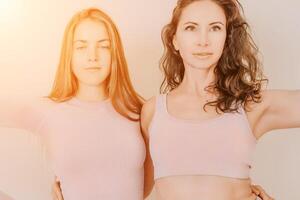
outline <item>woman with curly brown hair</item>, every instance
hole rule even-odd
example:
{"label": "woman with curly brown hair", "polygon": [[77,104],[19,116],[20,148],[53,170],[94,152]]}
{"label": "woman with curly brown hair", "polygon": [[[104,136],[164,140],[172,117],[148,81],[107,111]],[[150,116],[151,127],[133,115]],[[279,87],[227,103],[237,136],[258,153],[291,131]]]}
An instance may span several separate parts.
{"label": "woman with curly brown hair", "polygon": [[251,190],[251,182],[249,174],[251,167],[251,159],[258,139],[268,132],[275,129],[292,128],[300,127],[300,91],[263,90],[264,79],[258,57],[258,50],[249,33],[249,27],[242,14],[242,8],[238,0],[179,0],[173,14],[171,22],[165,26],[161,35],[166,49],[161,61],[161,66],[164,72],[164,80],[161,86],[162,94],[149,100],[142,108],[141,121],[143,133],[148,149],[145,167],[146,171],[145,189],[150,191],[155,180],[156,192],[159,200],[192,200],[196,199],[215,200],[251,200],[260,197],[264,199],[269,199],[258,194],[255,189]]}

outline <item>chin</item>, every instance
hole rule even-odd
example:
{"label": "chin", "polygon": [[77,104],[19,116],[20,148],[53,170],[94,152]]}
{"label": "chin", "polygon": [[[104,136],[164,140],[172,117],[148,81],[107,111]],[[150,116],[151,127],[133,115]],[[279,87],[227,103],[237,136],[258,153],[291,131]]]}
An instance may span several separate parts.
{"label": "chin", "polygon": [[85,84],[85,85],[94,86],[99,86],[106,83],[106,79],[105,78],[93,77],[88,77],[90,78],[81,79],[81,82]]}
{"label": "chin", "polygon": [[189,64],[187,65],[194,69],[204,70],[208,70],[215,67],[217,63],[212,61],[211,61],[207,60],[209,61],[203,61],[201,62],[197,61]]}
{"label": "chin", "polygon": [[93,86],[99,86],[106,83],[107,82],[103,80],[99,80],[97,81],[96,79],[95,81],[91,81],[87,82],[88,85]]}
{"label": "chin", "polygon": [[200,70],[209,70],[210,69],[212,65],[208,64],[193,64],[189,65],[190,68]]}

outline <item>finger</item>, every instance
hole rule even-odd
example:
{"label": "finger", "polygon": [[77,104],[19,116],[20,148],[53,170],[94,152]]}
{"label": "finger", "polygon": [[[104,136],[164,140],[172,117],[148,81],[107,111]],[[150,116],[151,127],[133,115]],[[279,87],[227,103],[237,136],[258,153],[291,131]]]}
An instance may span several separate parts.
{"label": "finger", "polygon": [[[258,196],[254,193],[253,192],[249,198],[249,200],[257,200],[257,198]],[[248,199],[248,198],[247,197],[247,199]]]}
{"label": "finger", "polygon": [[55,200],[59,200],[55,190],[53,186],[52,191],[52,199]]}
{"label": "finger", "polygon": [[260,193],[259,197],[263,200],[273,200],[275,199],[270,196],[264,191]]}
{"label": "finger", "polygon": [[57,188],[55,184],[53,184],[52,190],[52,194],[53,200],[59,200],[59,198],[57,194],[58,193]]}
{"label": "finger", "polygon": [[57,200],[63,200],[62,192],[60,186],[60,182],[55,182],[53,186],[54,195],[56,199]]}
{"label": "finger", "polygon": [[260,191],[255,185],[251,185],[251,188],[252,192],[256,194],[257,195],[259,195]]}
{"label": "finger", "polygon": [[256,188],[259,192],[258,196],[263,200],[274,200],[274,198],[273,198],[267,194],[265,190],[259,185],[255,185],[254,188],[255,186],[255,190]]}

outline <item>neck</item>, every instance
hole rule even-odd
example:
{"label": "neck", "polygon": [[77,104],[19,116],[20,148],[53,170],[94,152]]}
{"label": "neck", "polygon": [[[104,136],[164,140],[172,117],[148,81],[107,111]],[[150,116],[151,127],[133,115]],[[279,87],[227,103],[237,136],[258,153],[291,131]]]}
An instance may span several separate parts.
{"label": "neck", "polygon": [[215,80],[214,69],[216,67],[211,67],[207,69],[198,69],[190,67],[186,67],[184,77],[182,82],[178,88],[179,89],[184,91],[189,94],[194,95],[201,97],[206,96],[208,95],[208,91],[206,90],[207,86],[211,85],[214,81]]}
{"label": "neck", "polygon": [[108,93],[107,89],[106,84],[94,85],[90,85],[82,83],[79,83],[79,87],[75,97],[81,100],[88,101],[100,101],[104,100],[108,98]]}

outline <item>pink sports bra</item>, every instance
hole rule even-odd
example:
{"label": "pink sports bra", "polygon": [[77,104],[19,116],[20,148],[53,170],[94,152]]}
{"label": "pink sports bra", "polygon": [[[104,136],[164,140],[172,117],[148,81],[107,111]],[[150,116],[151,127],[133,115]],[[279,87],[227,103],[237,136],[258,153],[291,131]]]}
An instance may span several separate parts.
{"label": "pink sports bra", "polygon": [[238,113],[225,113],[213,119],[201,120],[186,120],[177,118],[169,114],[167,110],[167,100],[166,95],[159,95],[156,99],[156,110],[149,128],[149,137],[150,153],[153,161],[154,169],[154,179],[170,176],[185,175],[214,175],[235,178],[249,178],[249,174],[251,166],[252,155],[255,149],[256,143],[256,139],[253,134],[249,125],[247,117],[243,108],[240,108]]}

